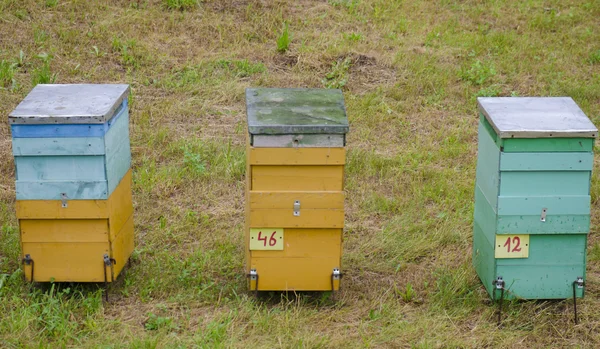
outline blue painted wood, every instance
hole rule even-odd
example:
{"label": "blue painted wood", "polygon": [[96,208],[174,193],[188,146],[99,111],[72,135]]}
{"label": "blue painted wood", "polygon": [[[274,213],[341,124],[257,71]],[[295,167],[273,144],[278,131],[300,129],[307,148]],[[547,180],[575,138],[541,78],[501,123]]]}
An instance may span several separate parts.
{"label": "blue painted wood", "polygon": [[16,196],[17,200],[61,200],[61,193],[66,193],[70,200],[81,200],[108,199],[108,192],[107,181],[32,181],[24,182],[16,181]]}
{"label": "blue painted wood", "polygon": [[532,172],[502,172],[500,176],[500,196],[519,196],[523,197],[530,196],[551,196],[574,195],[589,195],[590,191],[590,171],[559,171],[555,172],[539,171]]}
{"label": "blue painted wood", "polygon": [[24,157],[15,157],[16,173],[16,179],[21,182],[30,181],[42,181],[46,180],[53,181],[57,180],[62,181],[98,181],[106,180],[105,157],[101,156],[38,156],[34,157],[30,156]]}
{"label": "blue painted wood", "polygon": [[128,115],[128,105],[127,100],[124,100],[122,105],[117,109],[113,118],[104,124],[61,124],[23,125],[11,125],[12,138],[48,138],[81,137],[101,137],[105,135],[114,123],[116,123],[119,117],[126,114]]}
{"label": "blue painted wood", "polygon": [[476,172],[476,182],[489,203],[495,208],[497,205],[497,199],[499,183],[499,175],[500,151],[494,140],[486,130],[484,125],[480,121],[479,129],[478,158]]}
{"label": "blue painted wood", "polygon": [[22,156],[57,155],[105,155],[105,146],[103,137],[78,137],[76,138],[14,138],[12,141],[13,154],[15,157]]}
{"label": "blue painted wood", "polygon": [[593,152],[569,153],[505,153],[503,152],[500,157],[500,171],[591,171],[593,166]]}
{"label": "blue painted wood", "polygon": [[590,195],[574,195],[572,196],[555,196],[535,197],[531,196],[527,197],[512,197],[500,196],[498,202],[498,216],[509,215],[534,215],[539,219],[543,208],[547,208],[546,216],[559,215],[585,215],[590,213]]}
{"label": "blue painted wood", "polygon": [[[17,187],[17,200],[51,200],[60,199],[60,193],[68,193],[69,198],[73,200],[82,199],[86,200],[107,198],[116,188],[131,166],[131,156],[129,136],[129,113],[125,109],[119,117],[111,120],[112,124],[105,136],[89,138],[80,137],[74,138],[46,138],[58,142],[44,151],[41,147],[44,138],[23,138],[19,140],[25,143],[29,152],[44,152],[52,155],[34,156],[15,156]],[[96,151],[104,155],[64,155],[86,147],[82,140],[94,140]],[[71,148],[59,146],[64,143],[75,145]],[[100,140],[102,149],[98,150],[98,140]]]}

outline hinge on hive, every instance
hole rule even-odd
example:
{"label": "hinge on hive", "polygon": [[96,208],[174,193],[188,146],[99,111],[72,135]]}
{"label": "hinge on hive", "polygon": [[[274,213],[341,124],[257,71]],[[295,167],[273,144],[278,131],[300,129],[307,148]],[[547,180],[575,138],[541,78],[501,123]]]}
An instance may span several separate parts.
{"label": "hinge on hive", "polygon": [[68,198],[67,194],[66,193],[62,193],[60,194],[61,198],[61,207],[63,208],[67,208],[68,206],[67,202]]}

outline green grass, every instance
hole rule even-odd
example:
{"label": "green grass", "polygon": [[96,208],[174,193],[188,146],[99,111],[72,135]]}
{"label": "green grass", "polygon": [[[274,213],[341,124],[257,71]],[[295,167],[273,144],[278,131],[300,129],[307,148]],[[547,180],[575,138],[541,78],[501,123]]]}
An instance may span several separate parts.
{"label": "green grass", "polygon": [[[7,122],[0,129],[3,145],[0,157],[0,347],[15,348],[355,348],[600,347],[600,299],[600,241],[597,235],[600,187],[598,163],[592,178],[592,230],[589,239],[586,297],[579,305],[581,324],[573,325],[571,300],[506,302],[503,328],[496,328],[496,310],[471,266],[472,225],[477,129],[476,96],[572,96],[594,123],[600,126],[600,30],[598,1],[498,1],[494,2],[347,0],[308,3],[295,1],[197,1],[137,0],[117,2],[0,0],[0,30],[5,40],[0,40],[0,103],[6,116],[37,83],[131,83],[130,105],[136,245],[131,264],[110,288],[111,303],[102,302],[101,284],[50,284],[32,288],[23,281],[17,220],[15,216],[14,167]],[[344,231],[342,288],[334,303],[328,293],[267,293],[257,299],[246,290],[243,243],[246,133],[244,91],[249,86],[343,88],[351,129],[347,137],[346,194],[346,226]]]}

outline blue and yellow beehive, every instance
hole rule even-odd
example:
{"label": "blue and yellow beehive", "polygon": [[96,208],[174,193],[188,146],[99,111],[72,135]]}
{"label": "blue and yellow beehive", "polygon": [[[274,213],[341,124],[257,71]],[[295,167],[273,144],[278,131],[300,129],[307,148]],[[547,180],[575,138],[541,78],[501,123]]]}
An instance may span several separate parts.
{"label": "blue and yellow beehive", "polygon": [[583,286],[585,278],[587,237],[590,229],[590,181],[593,164],[593,148],[597,130],[572,99],[564,97],[499,97],[478,99],[480,113],[478,154],[475,195],[473,263],[490,296],[495,299],[502,297],[524,299],[560,299],[583,296]]}
{"label": "blue and yellow beehive", "polygon": [[27,280],[39,282],[111,282],[117,277],[133,250],[133,210],[131,190],[131,157],[129,136],[128,85],[111,84],[37,85],[9,116],[12,136],[16,178],[16,211],[19,224],[25,276]]}

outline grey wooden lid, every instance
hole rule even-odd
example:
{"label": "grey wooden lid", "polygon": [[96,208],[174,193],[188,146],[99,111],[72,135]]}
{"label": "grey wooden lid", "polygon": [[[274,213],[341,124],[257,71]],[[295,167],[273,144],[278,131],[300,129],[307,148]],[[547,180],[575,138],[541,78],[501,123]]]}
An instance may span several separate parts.
{"label": "grey wooden lid", "polygon": [[329,89],[307,89],[295,88],[291,89],[269,88],[247,88],[246,93],[248,127],[249,133],[254,135],[301,134],[344,134],[348,132],[349,127],[345,109],[343,95],[341,90]]}
{"label": "grey wooden lid", "polygon": [[573,100],[569,97],[485,97],[477,99],[479,109],[494,129],[500,138],[527,138],[574,137],[595,138],[597,134],[597,129]]}
{"label": "grey wooden lid", "polygon": [[39,84],[34,88],[9,116],[9,123],[14,124],[101,124],[106,122],[114,116],[114,112],[128,95],[130,86],[126,84]]}

